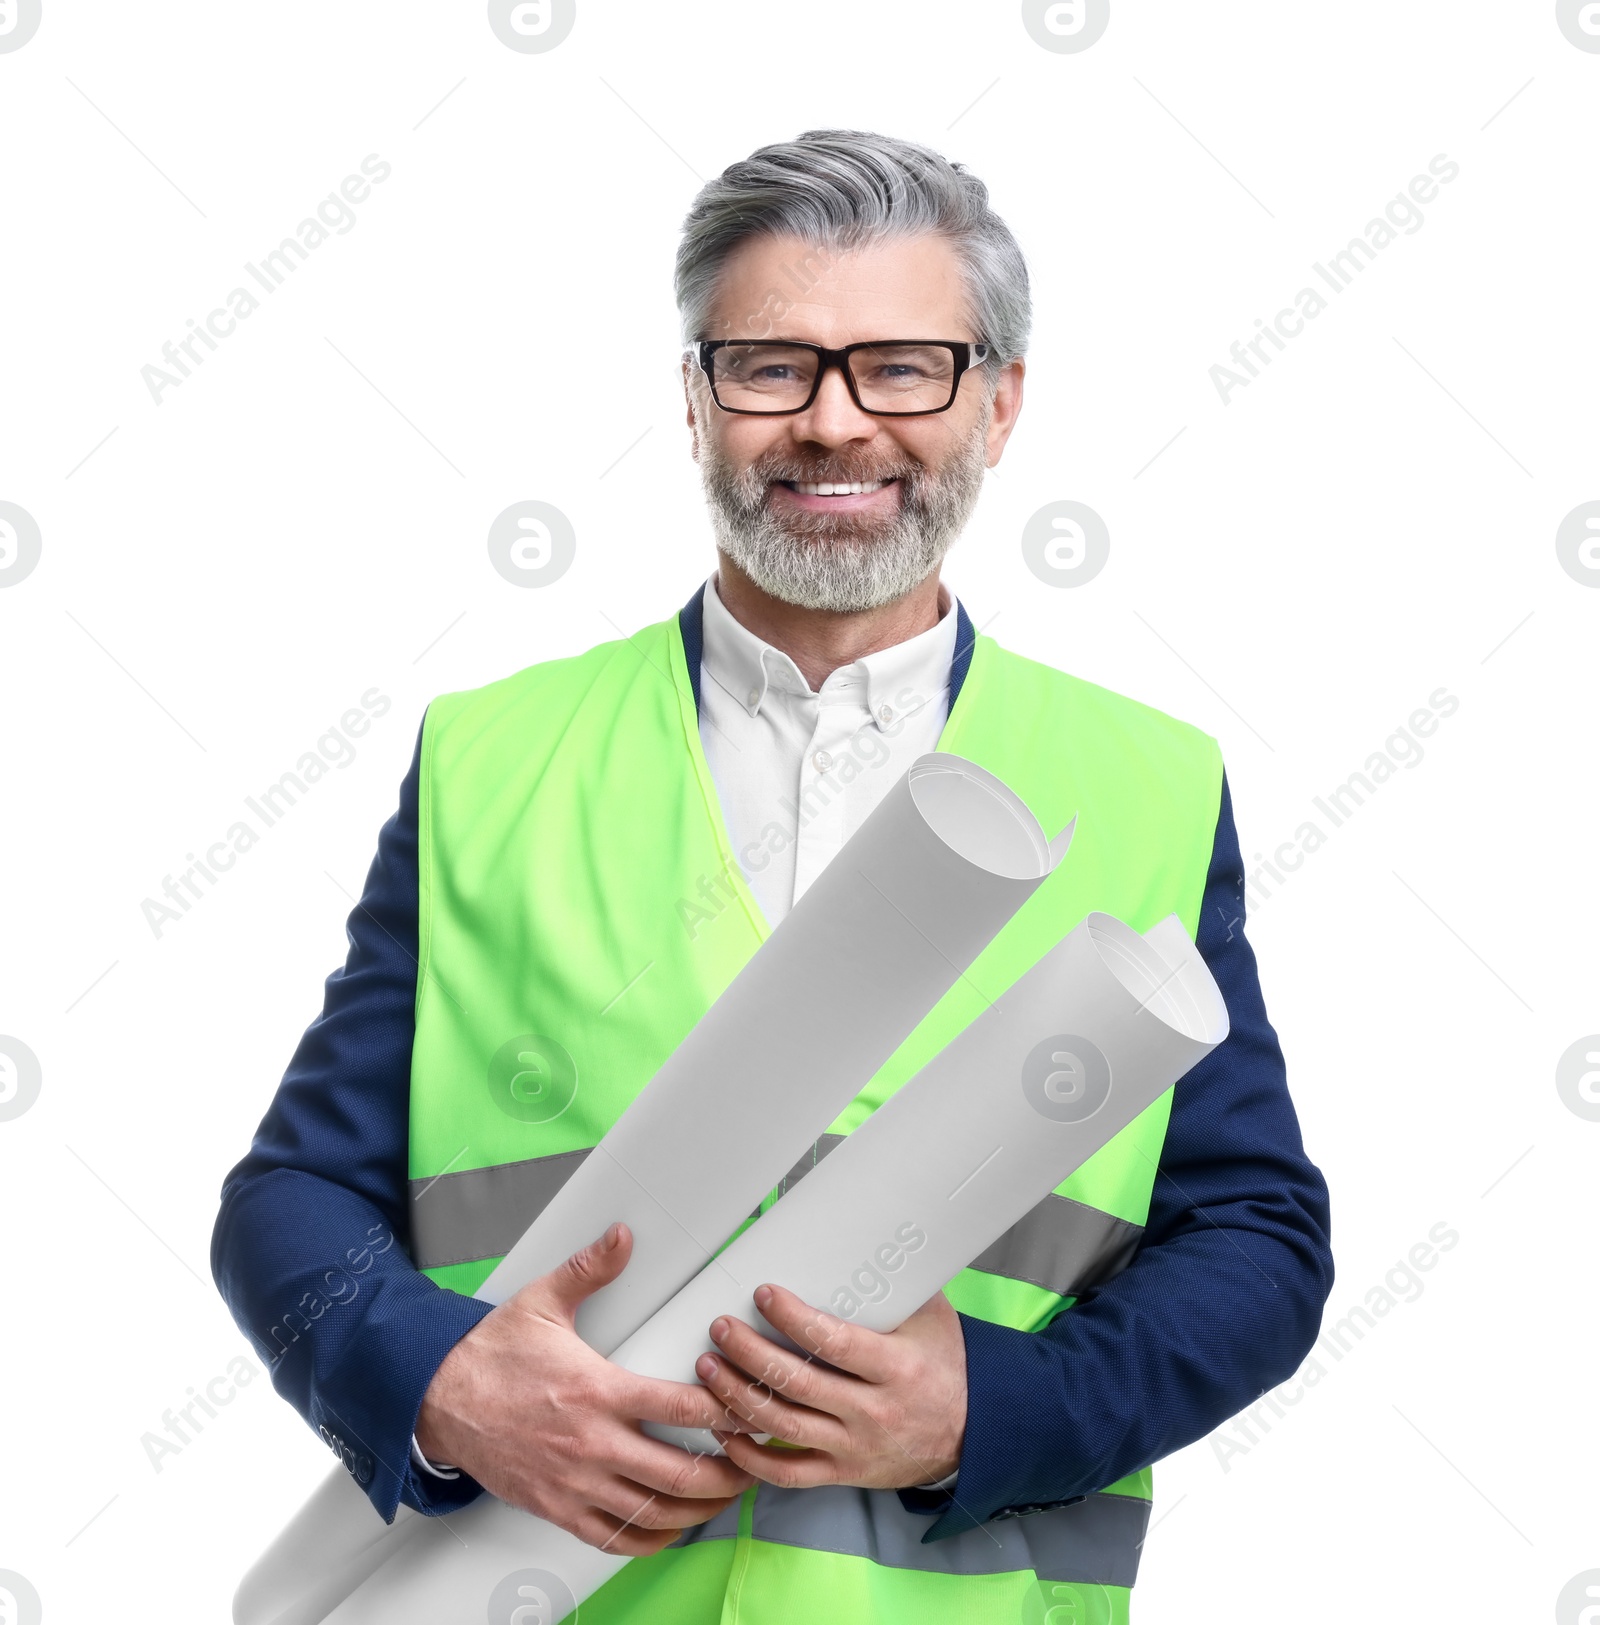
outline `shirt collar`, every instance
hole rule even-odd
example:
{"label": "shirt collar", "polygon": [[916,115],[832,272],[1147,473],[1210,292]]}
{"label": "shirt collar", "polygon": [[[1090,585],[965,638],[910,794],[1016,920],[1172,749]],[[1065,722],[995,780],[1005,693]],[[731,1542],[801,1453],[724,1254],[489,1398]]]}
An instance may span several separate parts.
{"label": "shirt collar", "polygon": [[957,625],[954,598],[941,583],[942,616],[934,626],[902,642],[863,657],[830,675],[821,691],[813,691],[791,657],[745,628],[722,603],[713,574],[703,587],[703,666],[706,673],[754,718],[774,694],[817,703],[821,695],[864,686],[862,702],[880,733],[948,689]]}

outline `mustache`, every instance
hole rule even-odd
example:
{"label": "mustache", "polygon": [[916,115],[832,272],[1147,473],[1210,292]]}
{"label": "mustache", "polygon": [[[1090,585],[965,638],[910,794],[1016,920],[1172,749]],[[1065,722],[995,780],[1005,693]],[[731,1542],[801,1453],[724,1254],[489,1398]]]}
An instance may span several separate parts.
{"label": "mustache", "polygon": [[886,481],[915,477],[917,470],[907,466],[855,469],[832,467],[805,466],[775,462],[770,464],[754,464],[749,473],[762,482],[844,483]]}

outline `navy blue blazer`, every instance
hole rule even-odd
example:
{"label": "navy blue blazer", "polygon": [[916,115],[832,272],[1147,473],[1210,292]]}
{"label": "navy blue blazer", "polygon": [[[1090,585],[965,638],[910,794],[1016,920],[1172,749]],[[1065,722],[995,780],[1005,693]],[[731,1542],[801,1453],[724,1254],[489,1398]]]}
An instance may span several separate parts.
{"label": "navy blue blazer", "polygon": [[[1178,1084],[1146,1226],[1131,1263],[1040,1332],[1021,1332],[962,1315],[970,1399],[956,1494],[901,1490],[905,1506],[934,1516],[924,1540],[957,1533],[996,1516],[1071,1502],[1199,1438],[1291,1374],[1312,1346],[1333,1281],[1327,1184],[1304,1150],[1277,1037],[1267,1017],[1244,924],[1244,874],[1225,780],[1196,942],[1229,1008],[1230,1037]],[[455,1511],[482,1492],[469,1474],[448,1482],[415,1471],[408,1451],[421,1401],[443,1357],[490,1306],[438,1287],[415,1268],[407,1250],[408,1105],[418,939],[417,762],[414,758],[348,927],[349,957],[326,981],[323,1011],[306,1031],[247,1154],[227,1176],[210,1252],[215,1280],[234,1317],[271,1371],[273,1383],[360,1483],[386,1521],[401,1501],[429,1515]],[[971,660],[973,625],[959,601],[957,647],[949,689],[953,706]],[[679,615],[699,704],[700,591]]]}

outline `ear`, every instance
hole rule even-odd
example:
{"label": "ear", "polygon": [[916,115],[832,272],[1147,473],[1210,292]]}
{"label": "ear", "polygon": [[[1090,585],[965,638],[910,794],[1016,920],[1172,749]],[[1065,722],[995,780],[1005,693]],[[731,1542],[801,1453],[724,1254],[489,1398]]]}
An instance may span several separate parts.
{"label": "ear", "polygon": [[986,463],[990,468],[997,465],[1022,409],[1025,363],[1022,358],[1016,358],[1002,368],[997,382],[986,440]]}
{"label": "ear", "polygon": [[692,370],[690,361],[686,356],[682,361],[682,374],[686,406],[686,423],[691,431],[691,455],[697,462],[699,457],[699,437],[692,386]]}

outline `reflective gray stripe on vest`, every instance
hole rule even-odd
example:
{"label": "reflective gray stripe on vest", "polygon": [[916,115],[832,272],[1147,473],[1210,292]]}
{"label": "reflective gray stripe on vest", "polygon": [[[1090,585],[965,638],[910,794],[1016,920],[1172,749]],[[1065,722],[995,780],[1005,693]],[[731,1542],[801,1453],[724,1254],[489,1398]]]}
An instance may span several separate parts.
{"label": "reflective gray stripe on vest", "polygon": [[1032,1571],[1042,1580],[1132,1587],[1150,1514],[1150,1502],[1136,1497],[1097,1493],[1075,1504],[989,1523],[925,1545],[921,1542],[931,1519],[905,1510],[896,1493],[839,1486],[784,1490],[762,1484],[755,1497],[752,1533],[757,1540],[868,1559],[881,1566],[944,1574],[983,1575]]}
{"label": "reflective gray stripe on vest", "polygon": [[681,1548],[704,1541],[736,1539],[738,1532],[741,1500],[736,1499],[732,1504],[704,1523],[692,1526],[684,1530],[679,1538],[670,1543],[669,1549]]}
{"label": "reflective gray stripe on vest", "polygon": [[971,1263],[971,1268],[1040,1286],[1063,1296],[1078,1296],[1115,1276],[1132,1261],[1144,1228],[1051,1192]]}
{"label": "reflective gray stripe on vest", "polygon": [[[426,1269],[504,1256],[590,1152],[580,1149],[538,1158],[410,1182],[412,1253],[418,1267]],[[1134,1257],[1143,1228],[1052,1192],[971,1263],[974,1269],[1039,1286],[1063,1296],[1079,1296],[1120,1272]],[[829,1133],[819,1138],[776,1187],[781,1198],[845,1138]]]}
{"label": "reflective gray stripe on vest", "polygon": [[[784,1176],[776,1188],[780,1199],[825,1158],[846,1136],[829,1133],[822,1136],[804,1153]],[[762,1210],[759,1206],[752,1211],[751,1217],[759,1216]]]}
{"label": "reflective gray stripe on vest", "polygon": [[590,1153],[586,1148],[537,1158],[409,1182],[412,1257],[418,1268],[426,1269],[504,1256]]}
{"label": "reflective gray stripe on vest", "polygon": [[[590,1152],[585,1148],[539,1158],[411,1181],[409,1187],[413,1258],[418,1268],[425,1269],[500,1257],[508,1252]],[[822,1136],[794,1165],[777,1187],[780,1197],[821,1161],[845,1137],[831,1134]]]}

